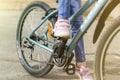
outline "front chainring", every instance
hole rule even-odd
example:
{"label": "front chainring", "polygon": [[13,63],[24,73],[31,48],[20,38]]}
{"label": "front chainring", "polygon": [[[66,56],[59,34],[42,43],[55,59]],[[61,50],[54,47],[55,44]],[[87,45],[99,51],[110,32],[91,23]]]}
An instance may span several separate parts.
{"label": "front chainring", "polygon": [[54,51],[53,56],[53,60],[56,66],[61,67],[64,65],[67,59],[64,53],[65,53],[65,43],[67,42],[61,41],[60,41],[56,43],[53,48]]}

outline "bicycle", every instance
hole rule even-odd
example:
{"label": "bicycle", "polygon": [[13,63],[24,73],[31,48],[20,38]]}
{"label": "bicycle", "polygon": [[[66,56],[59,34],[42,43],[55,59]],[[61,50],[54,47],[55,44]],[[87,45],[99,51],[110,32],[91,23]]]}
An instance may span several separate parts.
{"label": "bicycle", "polygon": [[[18,55],[19,58],[21,63],[27,72],[34,76],[39,77],[46,75],[54,66],[55,65],[59,67],[63,67],[64,70],[70,75],[75,73],[75,68],[73,64],[71,62],[74,56],[73,52],[72,52],[80,38],[83,36],[95,19],[98,15],[101,10],[102,13],[99,20],[94,34],[93,43],[97,43],[96,42],[101,34],[104,36],[100,39],[96,54],[95,63],[95,72],[96,80],[105,80],[106,77],[105,70],[106,53],[107,49],[108,49],[109,45],[114,37],[118,32],[120,29],[120,15],[117,20],[116,18],[113,23],[105,33],[102,33],[104,26],[106,20],[110,13],[120,2],[120,0],[88,0],[83,6],[82,8],[81,8],[71,17],[69,19],[71,23],[79,16],[81,15],[94,3],[96,4],[92,10],[90,12],[86,18],[76,34],[69,43],[68,40],[56,37],[53,35],[53,31],[54,25],[57,19],[57,14],[58,10],[55,8],[49,8],[51,7],[47,4],[43,2],[39,1],[32,2],[31,4],[27,6],[20,17],[17,29],[16,43],[17,47]],[[34,23],[32,26],[32,22]],[[35,18],[34,20],[32,19]]]}

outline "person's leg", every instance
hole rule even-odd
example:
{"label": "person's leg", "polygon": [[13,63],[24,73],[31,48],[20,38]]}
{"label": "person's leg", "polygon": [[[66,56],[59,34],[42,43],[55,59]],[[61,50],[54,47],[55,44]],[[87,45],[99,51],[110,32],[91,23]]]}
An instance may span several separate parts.
{"label": "person's leg", "polygon": [[[75,53],[76,61],[77,63],[81,63],[84,62],[84,64],[86,60],[85,55],[84,44],[83,37],[78,43],[78,44],[75,49]],[[71,4],[70,5],[71,9],[70,7],[70,12],[71,14],[70,15],[74,14],[77,10],[78,12],[78,10],[81,6],[81,0],[71,0],[71,3],[70,1]],[[81,15],[80,18],[79,16],[77,20],[73,22],[72,27],[72,36],[74,36],[79,28],[83,21],[83,19]],[[74,4],[73,5],[73,3],[74,3]]]}
{"label": "person's leg", "polygon": [[58,17],[62,19],[68,19],[70,16],[70,0],[59,0],[59,1],[58,5],[59,3],[58,10]]}
{"label": "person's leg", "polygon": [[58,19],[55,25],[54,32],[54,36],[59,37],[68,38],[66,39],[70,38],[70,30],[71,32],[70,27],[70,23],[68,19],[70,16],[70,12],[69,14],[70,10],[69,12],[70,8],[70,0],[59,0],[58,13]]}
{"label": "person's leg", "polygon": [[[76,66],[77,72],[77,73],[81,80],[93,80],[91,76],[90,77],[90,72],[86,65],[86,60],[85,55],[84,44],[83,37],[78,43],[78,44],[75,49]],[[81,0],[71,0],[70,4],[71,2],[70,6],[71,8],[70,7],[70,12],[71,14],[70,15],[74,14],[81,6]],[[77,31],[82,23],[83,21],[82,17],[80,15],[80,18],[79,16],[77,20],[73,22],[72,27],[72,36],[74,36]]]}
{"label": "person's leg", "polygon": [[[60,18],[61,21],[61,18],[64,23],[67,19],[68,21],[68,18],[78,10],[81,6],[81,1],[79,0],[59,0],[58,15],[58,22]],[[82,62],[80,63],[85,62],[85,57],[84,44],[83,37],[79,42],[75,49],[76,62]],[[79,17],[72,25],[72,35],[74,35],[75,34],[82,23],[83,21],[82,17]],[[58,30],[57,32],[59,32]],[[57,24],[58,26],[58,23]]]}

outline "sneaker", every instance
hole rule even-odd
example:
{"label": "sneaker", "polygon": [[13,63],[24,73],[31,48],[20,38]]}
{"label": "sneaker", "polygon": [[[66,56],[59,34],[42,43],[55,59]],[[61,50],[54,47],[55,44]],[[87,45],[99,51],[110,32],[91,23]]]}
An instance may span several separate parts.
{"label": "sneaker", "polygon": [[92,76],[90,74],[89,68],[85,67],[82,67],[78,70],[77,68],[77,75],[79,76],[80,80],[93,80]]}
{"label": "sneaker", "polygon": [[58,20],[55,24],[54,32],[54,36],[58,37],[67,38],[67,39],[70,38],[71,31],[70,33],[71,29],[70,28],[70,24],[69,20],[62,19],[58,19]]}

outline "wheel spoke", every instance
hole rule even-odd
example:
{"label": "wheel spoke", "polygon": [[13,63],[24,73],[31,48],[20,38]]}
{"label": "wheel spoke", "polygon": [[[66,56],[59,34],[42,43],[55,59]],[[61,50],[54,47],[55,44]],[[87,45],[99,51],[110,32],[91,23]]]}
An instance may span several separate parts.
{"label": "wheel spoke", "polygon": [[[47,51],[42,48],[41,48],[28,40],[26,37],[28,37],[28,36],[32,30],[36,29],[36,25],[37,27],[38,25],[44,16],[45,16],[46,12],[49,8],[49,6],[43,2],[37,1],[34,2],[27,6],[23,12],[19,21],[19,23],[17,31],[17,45],[19,57],[21,62],[23,66],[29,73],[33,75],[34,73],[34,76],[42,76],[46,74],[51,70],[54,65],[52,64],[51,66],[52,61],[50,52]],[[52,46],[49,46],[45,44],[49,44],[49,41],[52,45],[53,39],[52,41],[50,40],[49,39],[47,35],[48,34],[47,27],[48,23],[50,24],[54,23],[49,20],[48,20],[44,22],[43,25],[40,26],[38,30],[33,33],[30,37],[30,39],[31,39],[39,43],[40,44],[41,44],[50,48],[52,48]],[[43,36],[44,33],[44,39],[39,39],[39,37]],[[51,24],[52,28],[54,27]]]}

